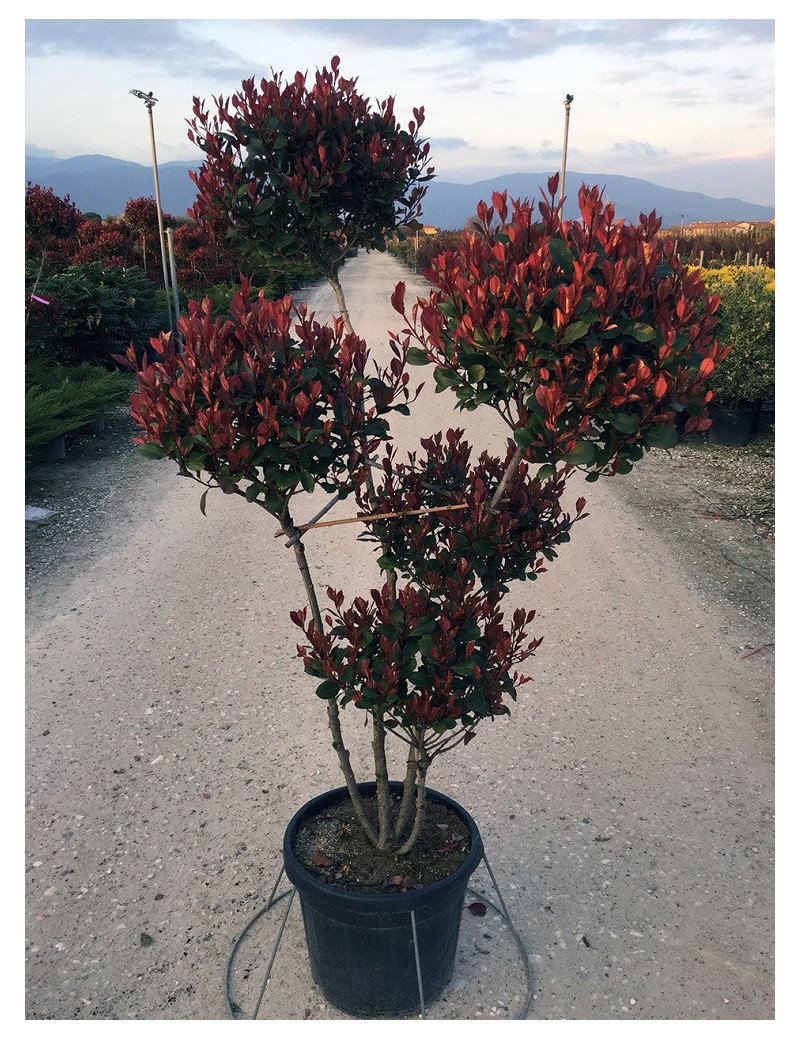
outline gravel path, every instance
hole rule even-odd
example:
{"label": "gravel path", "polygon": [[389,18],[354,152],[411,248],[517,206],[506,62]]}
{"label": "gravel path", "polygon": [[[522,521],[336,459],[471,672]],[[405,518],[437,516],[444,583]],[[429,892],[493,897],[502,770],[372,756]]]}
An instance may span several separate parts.
{"label": "gravel path", "polygon": [[[199,485],[175,478],[174,464],[146,461],[111,433],[86,489],[86,465],[41,467],[30,478],[28,503],[59,510],[50,519],[28,527],[26,617],[26,1018],[41,1020],[218,1020],[227,1018],[226,970],[238,939],[229,996],[251,1016],[284,905],[259,917],[280,870],[280,841],[289,818],[306,799],[340,783],[319,703],[292,652],[298,636],[286,613],[303,602],[290,554],[283,549],[269,517],[234,496],[209,496],[206,518],[199,511]],[[478,1020],[517,1017],[530,997],[529,1018],[545,1020],[771,1019],[774,1014],[774,748],[772,654],[744,655],[743,647],[764,639],[769,618],[747,621],[726,601],[685,580],[686,563],[638,507],[603,483],[574,487],[588,498],[590,514],[544,577],[514,593],[514,602],[535,606],[541,645],[512,717],[484,727],[472,743],[438,764],[431,785],[463,803],[479,824],[494,877],[531,958],[531,987],[512,934],[499,914],[465,918],[456,976],[429,1017]],[[348,262],[343,275],[354,325],[378,354],[398,322],[387,301],[397,279],[424,290],[391,256],[373,255]],[[260,1018],[287,1020],[343,1018],[323,1001],[307,973],[299,909],[292,905]],[[318,582],[356,590],[375,583],[369,550],[340,526],[307,541]],[[448,425],[467,425],[475,443],[498,446],[504,438],[488,418],[453,416],[449,398],[424,391],[413,421],[400,424],[400,443]],[[326,289],[310,300],[322,314],[333,307]],[[490,876],[478,874],[475,890],[494,899]],[[368,744],[353,754],[357,770],[368,765]],[[356,719],[347,719],[349,733],[364,741]]]}

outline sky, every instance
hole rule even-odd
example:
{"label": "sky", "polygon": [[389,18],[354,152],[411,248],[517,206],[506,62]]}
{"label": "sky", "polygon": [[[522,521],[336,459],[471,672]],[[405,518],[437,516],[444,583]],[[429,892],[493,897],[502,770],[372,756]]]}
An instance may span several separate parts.
{"label": "sky", "polygon": [[[153,92],[158,101],[153,112],[158,163],[202,157],[186,135],[195,95],[210,106],[216,96],[230,97],[247,77],[312,72],[339,55],[343,76],[357,77],[360,91],[374,99],[395,98],[397,114],[405,123],[415,107],[425,106],[422,134],[430,140],[437,178],[468,183],[501,173],[560,171],[566,125],[565,97],[572,94],[568,131],[568,168],[576,173],[636,176],[663,186],[767,205],[775,203],[775,15],[752,3],[742,9],[771,15],[767,18],[644,19],[623,17],[591,18],[601,5],[570,3],[571,19],[524,19],[514,15],[532,12],[533,4],[459,4],[462,13],[509,12],[499,19],[441,17],[439,9],[453,5],[404,3],[409,18],[364,20],[365,4],[307,4],[303,19],[152,18],[152,12],[202,13],[203,4],[138,4],[138,19],[49,18],[64,5],[41,3],[25,21],[25,152],[62,158],[96,153],[150,165],[151,151],[146,108],[130,91]],[[735,15],[737,3],[705,3],[702,10]],[[72,3],[71,11],[94,13],[98,6]],[[334,20],[316,17],[317,10],[347,16]],[[692,12],[699,6],[676,4]]]}

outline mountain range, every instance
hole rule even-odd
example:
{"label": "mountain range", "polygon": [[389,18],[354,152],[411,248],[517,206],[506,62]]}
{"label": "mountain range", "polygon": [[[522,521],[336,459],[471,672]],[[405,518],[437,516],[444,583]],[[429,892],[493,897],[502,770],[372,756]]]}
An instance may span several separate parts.
{"label": "mountain range", "polygon": [[[567,172],[564,214],[569,220],[578,217],[576,194],[581,184],[601,187],[605,198],[614,203],[617,217],[629,221],[637,221],[640,213],[656,212],[665,227],[709,221],[768,221],[774,218],[774,208],[730,198],[715,198],[699,193],[665,188],[642,179],[623,176]],[[64,160],[30,156],[25,159],[25,181],[50,189],[62,198],[68,195],[79,210],[109,216],[121,214],[130,198],[155,197],[152,167],[100,155],[84,155]],[[507,174],[470,184],[433,180],[428,186],[422,219],[424,223],[448,230],[460,229],[475,212],[479,200],[491,202],[492,192],[507,190],[510,198],[527,198],[538,201],[551,173]],[[163,212],[182,218],[195,201],[196,189],[188,173],[198,164],[185,161],[159,164],[159,187]]]}

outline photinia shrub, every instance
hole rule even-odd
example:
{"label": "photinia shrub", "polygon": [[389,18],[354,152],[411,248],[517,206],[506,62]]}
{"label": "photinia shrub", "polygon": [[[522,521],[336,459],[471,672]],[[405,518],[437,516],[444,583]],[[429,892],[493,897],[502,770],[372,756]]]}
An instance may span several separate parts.
{"label": "photinia shrub", "polygon": [[45,188],[27,181],[25,199],[25,247],[26,257],[39,259],[43,257],[56,260],[64,260],[70,251],[72,240],[84,218],[68,195],[62,198],[56,195],[51,188]]}
{"label": "photinia shrub", "polygon": [[494,193],[492,207],[481,202],[474,229],[463,234],[458,246],[437,256],[425,274],[435,287],[428,300],[418,300],[407,315],[404,283],[399,283],[392,301],[409,325],[404,334],[410,364],[433,364],[437,391],[454,390],[460,408],[471,410],[484,403],[498,410],[526,459],[550,468],[562,462],[583,468],[591,480],[601,474],[626,473],[649,447],[672,447],[677,441],[675,413],[687,409],[686,431],[707,429],[708,377],[727,351],[713,339],[719,300],[707,294],[701,276],[681,263],[670,240],[657,238],[660,222],[653,213],[634,226],[615,219],[614,206],[603,203],[599,189],[583,187],[579,194],[581,221],[561,220],[555,176],[548,183],[549,197],[539,204],[539,220],[531,203]]}
{"label": "photinia shrub", "polygon": [[[570,473],[579,466],[590,477],[627,472],[647,448],[674,443],[675,410],[688,410],[687,430],[704,428],[709,376],[726,351],[713,340],[718,302],[657,235],[660,223],[652,214],[635,227],[618,222],[595,188],[580,191],[581,221],[562,222],[553,177],[536,217],[533,205],[498,194],[479,208],[477,224],[429,265],[432,292],[406,312],[404,284],[398,284],[391,301],[406,320],[387,369],[367,373],[368,351],[350,323],[336,270],[352,247],[383,248],[386,232],[418,216],[427,179],[428,144],[419,139],[422,108],[404,130],[395,118],[392,98],[373,107],[340,72],[338,57],[312,77],[249,79],[230,100],[216,99],[213,115],[195,98],[190,137],[205,153],[193,216],[203,231],[249,249],[253,264],[307,259],[329,278],[342,314],[325,327],[289,298],[269,302],[243,282],[227,317],[213,317],[211,301],[191,305],[179,328],[181,344],[162,334],[155,363],[138,364],[132,411],[144,450],[174,459],[186,475],[209,487],[242,495],[274,515],[295,554],[308,605],[291,616],[306,638],[297,651],[326,706],[330,734],[356,815],[368,839],[384,852],[401,855],[413,847],[423,822],[428,768],[438,755],[472,739],[480,721],[506,713],[526,675],[517,671],[541,643],[529,633],[535,611],[519,607],[507,618],[500,609],[512,581],[536,579],[585,513],[581,497],[570,515],[561,506]],[[309,525],[293,525],[293,498],[317,486],[340,498],[354,493],[366,539],[376,544],[381,581],[346,604],[343,591],[329,588],[327,608],[321,610],[302,542]],[[391,444],[387,413],[409,411],[408,363],[432,366],[437,391],[454,390],[459,408],[493,407],[510,430],[505,457],[474,453],[459,429],[432,434],[402,461]],[[340,710],[361,709],[370,722],[379,819],[369,818],[341,731]],[[400,741],[406,767],[400,808],[393,813],[387,751],[389,737]]]}
{"label": "photinia shrub", "polygon": [[129,268],[135,266],[136,260],[134,248],[136,243],[129,228],[120,222],[108,222],[87,219],[81,222],[77,229],[74,242],[74,249],[67,261],[72,266],[79,266],[89,264],[102,264],[108,267]]}

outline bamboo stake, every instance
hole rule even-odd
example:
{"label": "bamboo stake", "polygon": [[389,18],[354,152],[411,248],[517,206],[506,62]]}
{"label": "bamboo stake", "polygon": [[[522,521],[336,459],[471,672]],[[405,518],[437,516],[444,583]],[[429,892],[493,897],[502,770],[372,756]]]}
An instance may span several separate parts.
{"label": "bamboo stake", "polygon": [[[378,520],[433,513],[438,512],[460,510],[468,508],[468,503],[418,509],[406,511],[366,514],[355,517],[306,524],[297,526],[294,531],[303,533],[312,529],[334,526],[358,522],[363,522],[367,523]],[[274,538],[278,538],[287,533],[282,529],[275,532]]]}

